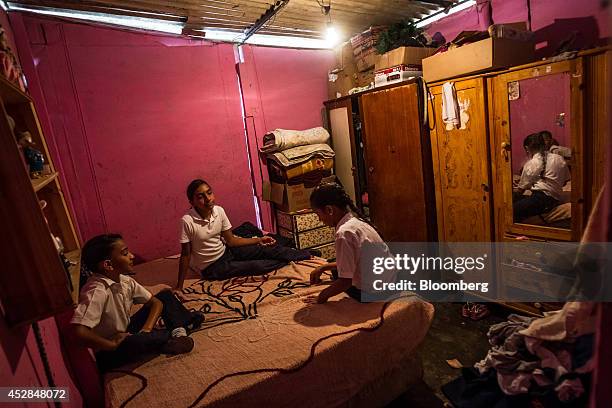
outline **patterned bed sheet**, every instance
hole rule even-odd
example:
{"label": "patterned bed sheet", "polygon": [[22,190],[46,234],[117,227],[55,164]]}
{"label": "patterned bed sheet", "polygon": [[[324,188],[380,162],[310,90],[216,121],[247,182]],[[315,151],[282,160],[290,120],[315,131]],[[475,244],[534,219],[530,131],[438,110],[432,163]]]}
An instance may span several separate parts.
{"label": "patterned bed sheet", "polygon": [[232,407],[249,406],[286,407],[339,406],[350,400],[362,387],[373,382],[411,354],[424,338],[430,326],[434,311],[432,305],[415,297],[408,297],[389,303],[374,303],[362,304],[343,294],[323,305],[304,303],[304,298],[317,294],[323,288],[308,285],[309,273],[320,261],[302,261],[262,276],[238,278],[222,281],[190,280],[184,290],[183,301],[188,308],[205,312],[206,319],[201,329],[192,334],[196,346],[191,353],[177,356],[158,356],[144,362],[105,375],[106,404],[113,407]]}

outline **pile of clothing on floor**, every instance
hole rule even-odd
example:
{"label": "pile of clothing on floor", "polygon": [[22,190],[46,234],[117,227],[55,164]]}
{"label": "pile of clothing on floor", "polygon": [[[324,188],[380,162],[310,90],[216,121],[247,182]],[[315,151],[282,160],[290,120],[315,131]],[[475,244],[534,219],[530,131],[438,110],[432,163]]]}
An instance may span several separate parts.
{"label": "pile of clothing on floor", "polygon": [[455,407],[484,407],[491,408],[532,406],[534,401],[544,407],[561,405],[565,407],[580,406],[588,396],[588,389],[590,382],[590,374],[594,368],[593,349],[595,326],[594,304],[587,302],[567,302],[561,310],[547,313],[542,319],[517,315],[510,315],[507,321],[491,326],[487,334],[492,347],[484,359],[475,364],[474,368],[463,369],[463,376],[441,387],[443,392]]}
{"label": "pile of clothing on floor", "polygon": [[266,156],[270,182],[277,184],[293,186],[302,185],[307,189],[315,187],[323,179],[332,175],[335,153],[329,144],[330,136],[326,129],[319,127],[305,130],[291,130],[277,129],[266,134],[263,139],[264,145],[259,151]]}

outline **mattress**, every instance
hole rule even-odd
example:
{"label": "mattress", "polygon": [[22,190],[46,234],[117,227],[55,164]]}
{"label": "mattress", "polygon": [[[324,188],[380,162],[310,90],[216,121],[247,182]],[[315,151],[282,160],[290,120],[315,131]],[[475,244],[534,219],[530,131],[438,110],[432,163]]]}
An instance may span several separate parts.
{"label": "mattress", "polygon": [[413,361],[415,348],[421,343],[430,326],[434,311],[433,306],[415,297],[408,296],[390,303],[376,303],[362,304],[344,295],[333,298],[325,304],[308,304],[303,299],[317,294],[323,287],[308,285],[309,272],[319,263],[313,260],[290,265],[266,275],[213,282],[192,280],[184,290],[184,303],[188,308],[205,312],[206,320],[202,328],[192,335],[196,346],[191,353],[172,357],[161,356],[105,374],[106,406],[161,407],[239,407],[243,406],[292,407],[352,406],[367,394],[368,405],[372,406],[372,396],[388,399],[398,395],[398,385],[385,392],[386,376],[395,372],[413,372],[414,376],[420,376],[421,365],[404,362]]}

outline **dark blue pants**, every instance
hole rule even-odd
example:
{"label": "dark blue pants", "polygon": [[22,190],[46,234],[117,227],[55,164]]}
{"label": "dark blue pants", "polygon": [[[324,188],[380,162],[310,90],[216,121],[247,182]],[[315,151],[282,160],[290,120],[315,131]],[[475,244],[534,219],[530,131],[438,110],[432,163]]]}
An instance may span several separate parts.
{"label": "dark blue pants", "polygon": [[513,216],[515,222],[519,222],[529,217],[547,212],[559,204],[558,200],[538,190],[532,190],[532,194],[529,196],[519,196],[513,203]]}
{"label": "dark blue pants", "polygon": [[250,276],[261,275],[280,268],[293,261],[299,261],[309,259],[311,256],[307,250],[298,250],[276,244],[271,246],[253,245],[238,247],[227,247],[223,256],[202,271],[202,277],[207,280],[222,280],[240,276]]}
{"label": "dark blue pants", "polygon": [[171,331],[176,328],[181,327],[186,327],[190,322],[192,315],[174,295],[170,290],[165,290],[158,293],[155,297],[161,301],[163,305],[162,316],[166,329],[162,330],[153,330],[147,333],[139,333],[146,321],[150,311],[149,307],[143,307],[130,318],[130,323],[127,330],[132,334],[125,338],[116,350],[110,351],[99,351],[96,355],[96,360],[99,368],[102,372],[141,360],[144,356],[154,354],[159,354],[161,349],[171,337]]}

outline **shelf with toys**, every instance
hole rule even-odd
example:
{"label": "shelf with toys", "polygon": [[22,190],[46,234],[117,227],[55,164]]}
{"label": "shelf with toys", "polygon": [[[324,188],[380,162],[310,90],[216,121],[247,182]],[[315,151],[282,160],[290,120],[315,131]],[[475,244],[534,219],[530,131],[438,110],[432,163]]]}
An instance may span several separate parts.
{"label": "shelf with toys", "polygon": [[74,273],[75,263],[68,260],[66,254],[78,254],[80,244],[69,209],[64,197],[59,175],[54,166],[38,119],[33,101],[22,89],[23,84],[0,75],[0,190],[3,197],[0,204],[0,224],[7,227],[3,233],[8,239],[8,244],[0,249],[0,254],[7,262],[3,269],[8,272],[0,275],[0,301],[4,318],[9,325],[26,324],[55,314],[72,307],[78,282],[78,272]]}

